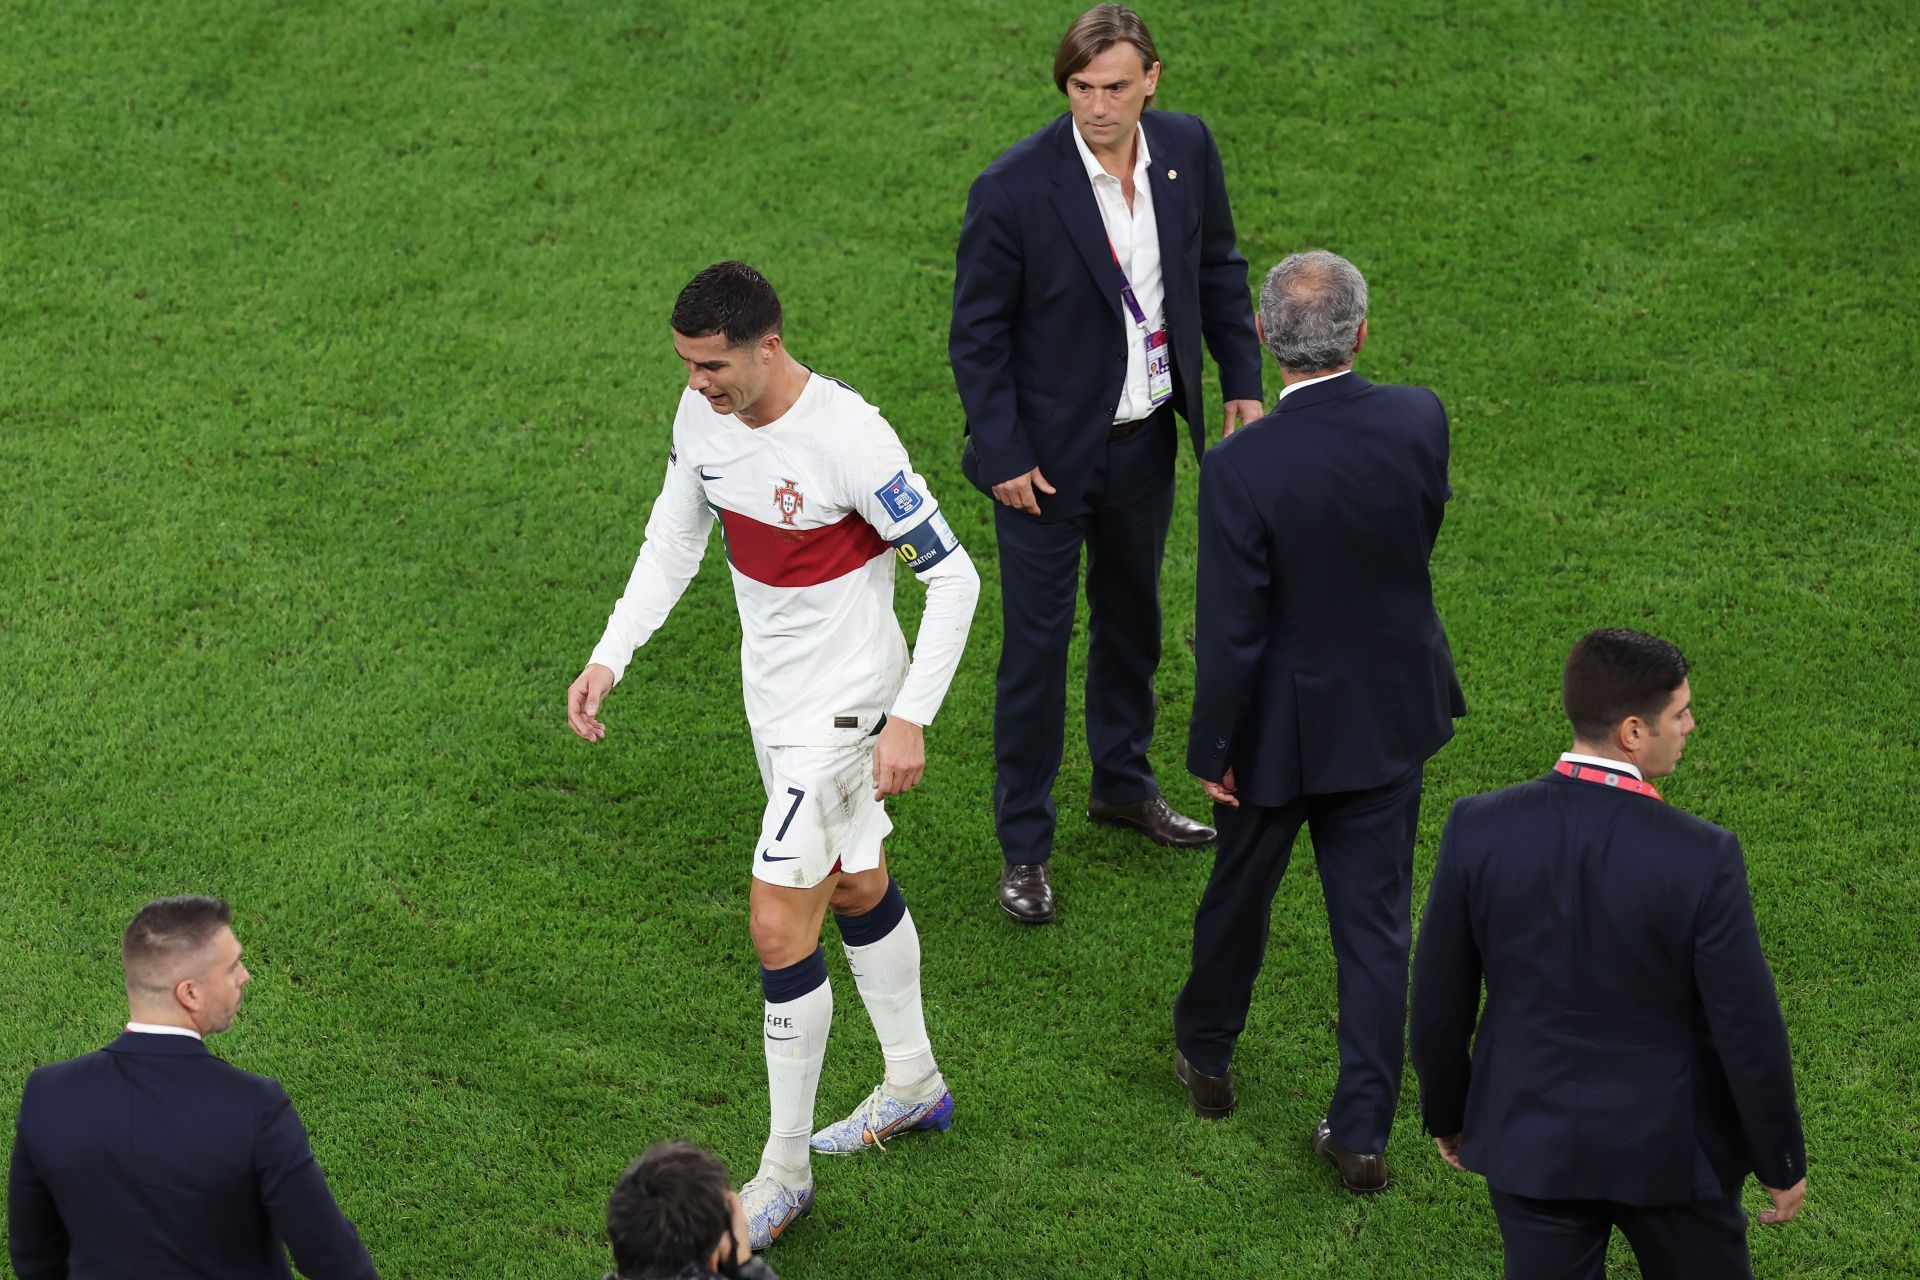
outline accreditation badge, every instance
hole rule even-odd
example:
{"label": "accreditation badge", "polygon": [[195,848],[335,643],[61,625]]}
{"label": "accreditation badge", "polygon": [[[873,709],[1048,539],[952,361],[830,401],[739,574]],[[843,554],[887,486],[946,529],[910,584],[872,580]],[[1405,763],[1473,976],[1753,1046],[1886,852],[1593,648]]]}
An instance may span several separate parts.
{"label": "accreditation badge", "polygon": [[1149,399],[1151,405],[1157,407],[1169,400],[1172,394],[1171,373],[1171,356],[1167,330],[1163,327],[1144,336]]}

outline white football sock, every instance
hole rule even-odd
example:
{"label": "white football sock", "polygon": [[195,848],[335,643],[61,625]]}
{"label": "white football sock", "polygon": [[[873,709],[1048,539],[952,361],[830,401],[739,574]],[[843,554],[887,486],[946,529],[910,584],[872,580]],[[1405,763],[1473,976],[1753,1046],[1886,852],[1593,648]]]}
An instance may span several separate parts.
{"label": "white football sock", "polygon": [[919,1102],[936,1095],[944,1086],[937,1073],[924,1018],[921,996],[919,938],[910,913],[904,912],[895,927],[878,941],[863,946],[845,945],[845,953],[884,1054],[887,1092],[904,1101]]}
{"label": "white football sock", "polygon": [[770,1098],[770,1132],[762,1157],[762,1170],[769,1164],[780,1165],[789,1176],[782,1181],[807,1173],[816,1096],[832,1015],[831,985],[823,981],[805,994],[782,1004],[766,1003],[763,1029]]}

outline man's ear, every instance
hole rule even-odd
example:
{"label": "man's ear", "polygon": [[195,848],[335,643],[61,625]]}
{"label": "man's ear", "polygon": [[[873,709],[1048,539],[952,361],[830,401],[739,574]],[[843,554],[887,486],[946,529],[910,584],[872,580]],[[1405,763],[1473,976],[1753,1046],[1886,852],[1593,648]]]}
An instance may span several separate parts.
{"label": "man's ear", "polygon": [[1261,347],[1266,347],[1266,337],[1263,320],[1257,309],[1254,316],[1255,322],[1257,340]]}
{"label": "man's ear", "polygon": [[1357,331],[1355,345],[1352,353],[1357,356],[1367,340],[1369,333],[1367,318],[1362,318]]}

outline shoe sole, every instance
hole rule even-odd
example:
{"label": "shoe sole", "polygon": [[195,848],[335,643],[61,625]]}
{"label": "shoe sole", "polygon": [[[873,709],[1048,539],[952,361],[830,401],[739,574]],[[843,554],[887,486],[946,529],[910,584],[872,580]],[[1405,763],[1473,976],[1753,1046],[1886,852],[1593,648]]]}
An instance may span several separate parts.
{"label": "shoe sole", "polygon": [[1096,825],[1131,831],[1141,834],[1157,845],[1170,848],[1208,848],[1217,842],[1217,834],[1204,840],[1186,841],[1164,839],[1154,834],[1150,828],[1133,820],[1095,815],[1090,809],[1085,816]]}
{"label": "shoe sole", "polygon": [[1057,911],[1050,911],[1043,916],[1030,916],[1016,913],[1002,901],[999,906],[1006,915],[1017,922],[1028,925],[1037,925],[1051,923],[1056,919]]}

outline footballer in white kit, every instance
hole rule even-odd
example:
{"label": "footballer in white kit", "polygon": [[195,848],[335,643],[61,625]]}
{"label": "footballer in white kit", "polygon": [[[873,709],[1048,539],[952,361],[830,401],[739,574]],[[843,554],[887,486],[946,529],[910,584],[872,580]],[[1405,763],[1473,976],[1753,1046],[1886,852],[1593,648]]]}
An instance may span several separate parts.
{"label": "footballer in white kit", "polygon": [[[810,1153],[847,1154],[879,1146],[897,1133],[950,1127],[954,1103],[933,1058],[921,1007],[919,938],[898,885],[887,872],[883,840],[892,829],[883,801],[918,784],[925,767],[923,731],[943,700],[962,653],[979,589],[978,575],[887,421],[851,387],[799,365],[784,347],[778,296],[758,271],[728,261],[703,270],[680,294],[673,313],[674,344],[689,376],[674,421],[665,478],[630,579],[586,668],[568,691],[568,722],[588,742],[605,736],[598,706],[685,591],[719,523],[741,621],[743,694],[767,804],[752,849],[751,932],[761,963],[771,1124],[759,1171],[741,1190],[753,1248],[763,1248],[813,1205]],[[814,1133],[812,1112],[833,1007],[820,933],[829,908],[884,1055],[885,1079],[849,1117]],[[910,653],[893,610],[895,560],[905,563],[929,591],[916,645]]]}

